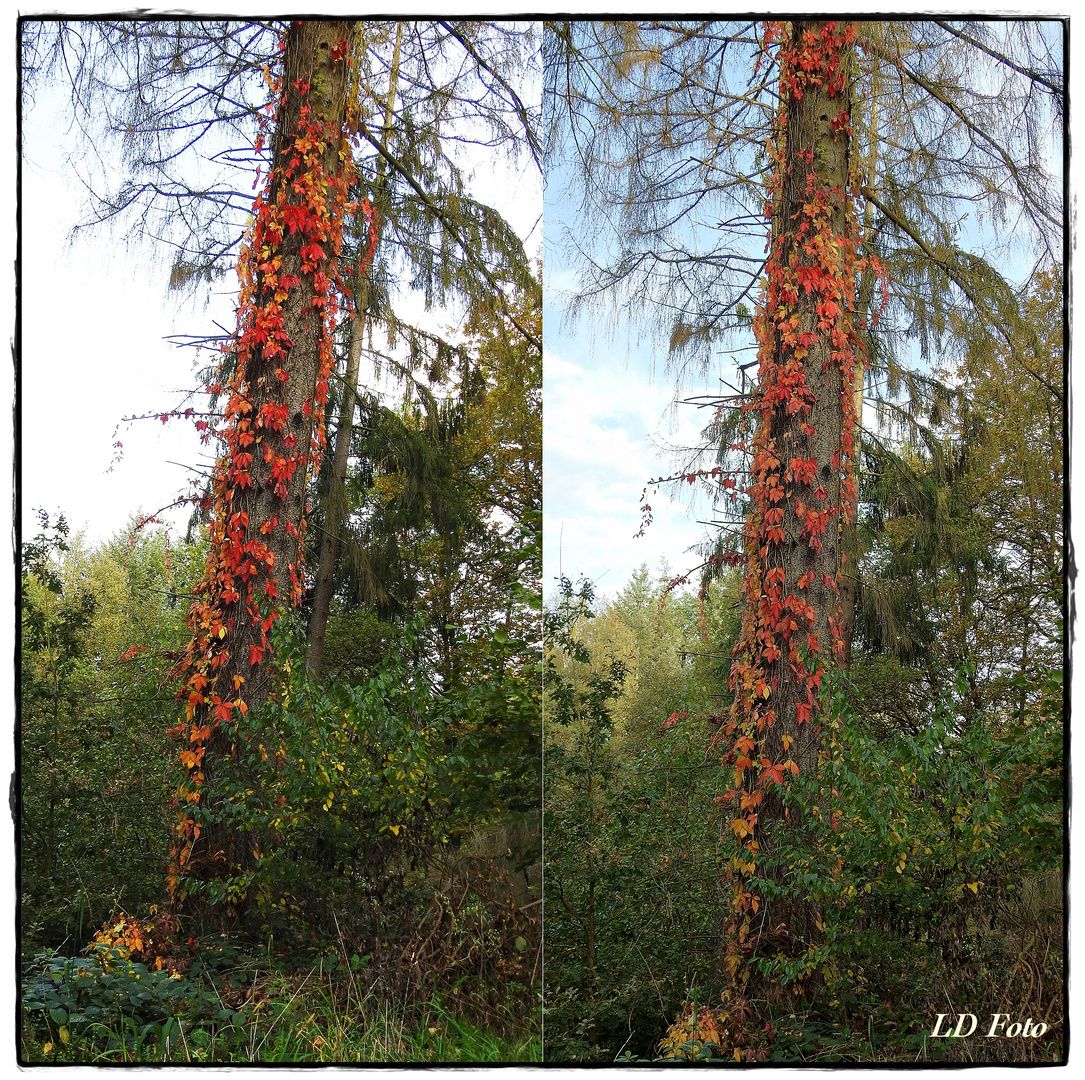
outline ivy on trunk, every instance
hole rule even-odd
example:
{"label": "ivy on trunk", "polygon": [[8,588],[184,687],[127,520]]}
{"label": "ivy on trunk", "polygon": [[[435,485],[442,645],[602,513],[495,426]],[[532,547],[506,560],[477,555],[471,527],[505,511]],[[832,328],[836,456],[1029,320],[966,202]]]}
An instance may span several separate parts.
{"label": "ivy on trunk", "polygon": [[[186,776],[177,793],[177,817],[169,876],[170,892],[183,897],[193,880],[236,876],[258,856],[258,840],[229,824],[220,805],[208,806],[204,797],[220,763],[238,754],[238,720],[266,701],[270,685],[273,626],[301,600],[307,483],[318,469],[324,445],[324,410],[332,364],[332,331],[336,306],[335,274],[352,173],[347,114],[350,23],[301,20],[290,25],[282,42],[283,63],[272,144],[273,158],[265,189],[254,202],[251,227],[237,264],[241,287],[237,334],[212,392],[227,397],[220,435],[224,449],[217,462],[207,509],[211,510],[210,549],[203,579],[191,611],[192,640],[181,665],[185,714],[177,729]],[[244,898],[243,885],[233,899]]]}
{"label": "ivy on trunk", "polygon": [[854,513],[853,434],[855,419],[854,383],[863,348],[853,317],[859,236],[851,191],[850,88],[856,27],[837,23],[796,21],[767,27],[766,42],[779,40],[781,106],[772,150],[776,165],[764,211],[771,221],[765,288],[754,325],[759,347],[759,379],[745,422],[751,430],[750,514],[745,525],[744,616],[729,678],[734,701],[717,737],[733,771],[733,787],[721,797],[736,846],[723,868],[734,900],[728,927],[727,964],[733,975],[756,946],[754,924],[798,949],[816,938],[818,915],[797,896],[771,912],[762,910],[766,901],[750,878],[782,876],[772,858],[777,830],[799,825],[782,796],[792,776],[816,771],[820,746],[818,693],[827,671],[844,653],[839,601],[843,559],[840,532]]}

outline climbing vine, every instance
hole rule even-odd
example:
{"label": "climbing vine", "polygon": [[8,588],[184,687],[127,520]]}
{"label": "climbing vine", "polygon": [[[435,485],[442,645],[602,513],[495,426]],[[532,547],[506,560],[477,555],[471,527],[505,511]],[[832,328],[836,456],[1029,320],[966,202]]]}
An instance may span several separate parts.
{"label": "climbing vine", "polygon": [[714,742],[730,771],[730,787],[718,798],[725,815],[723,874],[730,893],[726,964],[733,979],[745,980],[744,959],[752,954],[762,934],[798,946],[815,938],[819,917],[796,900],[785,910],[765,911],[766,897],[752,879],[771,876],[772,831],[796,813],[785,805],[783,793],[793,776],[816,770],[820,743],[818,695],[828,669],[842,659],[844,647],[838,600],[843,558],[839,533],[854,512],[853,433],[856,421],[853,386],[863,353],[854,318],[856,272],[863,266],[850,165],[850,80],[857,34],[854,24],[824,23],[765,24],[764,48],[777,47],[781,105],[774,139],[768,149],[774,164],[764,209],[771,222],[763,295],[754,321],[759,369],[757,389],[746,404],[749,511],[744,530],[744,614],[730,674],[731,710],[721,718]]}
{"label": "climbing vine", "polygon": [[216,429],[204,423],[205,437],[216,436],[222,447],[202,509],[209,513],[209,549],[204,576],[189,614],[193,638],[179,668],[184,717],[173,731],[183,745],[179,757],[185,774],[176,794],[176,819],[168,885],[172,895],[184,895],[193,879],[230,874],[260,854],[255,840],[246,841],[217,826],[216,810],[200,806],[216,759],[239,755],[240,723],[251,707],[266,699],[272,673],[273,633],[277,621],[299,604],[302,594],[307,481],[317,475],[325,443],[324,412],[333,365],[332,339],[343,290],[338,268],[345,218],[362,214],[370,241],[361,259],[372,259],[377,233],[375,213],[368,200],[350,202],[351,187],[356,179],[348,133],[358,127],[356,96],[348,93],[351,46],[345,24],[294,23],[280,41],[284,73],[277,81],[264,69],[272,95],[254,148],[263,149],[269,117],[276,117],[272,167],[253,205],[250,228],[240,251],[238,328],[208,392],[226,402]]}

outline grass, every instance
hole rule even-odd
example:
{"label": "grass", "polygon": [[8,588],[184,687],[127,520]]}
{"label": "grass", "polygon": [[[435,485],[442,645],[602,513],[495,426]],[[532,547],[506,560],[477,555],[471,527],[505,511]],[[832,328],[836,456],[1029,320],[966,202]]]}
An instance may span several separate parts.
{"label": "grass", "polygon": [[22,1062],[183,1064],[260,1062],[269,1063],[530,1063],[542,1061],[541,1038],[526,1019],[517,1035],[484,1030],[458,1016],[449,1003],[436,999],[413,1005],[385,999],[372,990],[363,991],[351,973],[345,985],[319,966],[305,974],[285,975],[264,964],[264,968],[245,972],[245,1002],[236,999],[236,984],[225,977],[203,1001],[214,999],[219,1008],[202,1008],[198,1014],[159,1016],[151,1021],[131,1015],[103,1017],[103,1022],[75,1022],[79,1017],[24,1008],[20,1055]]}

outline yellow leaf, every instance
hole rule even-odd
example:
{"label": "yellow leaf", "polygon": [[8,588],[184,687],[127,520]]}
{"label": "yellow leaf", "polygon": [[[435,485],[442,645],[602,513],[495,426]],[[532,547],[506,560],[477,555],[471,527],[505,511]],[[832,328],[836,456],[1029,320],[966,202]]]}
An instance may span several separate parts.
{"label": "yellow leaf", "polygon": [[43,1047],[43,1054],[49,1054],[53,1048],[52,1042],[47,1042]]}
{"label": "yellow leaf", "polygon": [[59,1028],[59,1036],[61,1041],[64,1045],[68,1045],[70,1038],[70,1034],[66,1025]]}

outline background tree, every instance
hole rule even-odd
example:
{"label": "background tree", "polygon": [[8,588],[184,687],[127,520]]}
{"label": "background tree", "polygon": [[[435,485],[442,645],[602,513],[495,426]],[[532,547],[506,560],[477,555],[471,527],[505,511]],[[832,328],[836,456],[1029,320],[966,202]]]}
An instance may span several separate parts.
{"label": "background tree", "polygon": [[160,714],[176,707],[166,676],[186,641],[188,597],[201,569],[204,549],[171,542],[163,530],[132,526],[109,543],[92,550],[80,536],[72,537],[62,516],[54,523],[42,514],[37,535],[24,544],[21,605],[20,772],[22,951],[28,957],[38,947],[68,942],[80,947],[117,907],[153,903],[161,898],[161,874],[168,850],[168,809],[163,788],[167,743]]}
{"label": "background tree", "polygon": [[1006,694],[1013,684],[1019,709],[1041,692],[1038,681],[1026,692],[1020,676],[1058,662],[1061,646],[1058,628],[1061,595],[1063,466],[1062,415],[1062,291],[1058,272],[1040,275],[1022,310],[1031,327],[1011,348],[991,348],[986,338],[980,354],[969,348],[943,378],[956,386],[953,412],[926,446],[909,453],[894,453],[881,444],[871,446],[862,526],[870,552],[870,568],[863,581],[857,642],[864,664],[880,656],[895,657],[919,669],[932,693],[943,693],[951,673],[965,663],[974,665],[972,680],[975,707],[1002,711],[1013,706]]}
{"label": "background tree", "polygon": [[[541,355],[530,343],[507,336],[512,324],[500,316],[484,317],[469,346],[470,360],[453,398],[391,409],[371,399],[364,402],[362,423],[356,426],[346,493],[349,515],[343,522],[344,555],[333,586],[339,612],[368,605],[387,618],[401,619],[412,610],[424,611],[432,658],[442,685],[450,687],[474,677],[461,666],[458,650],[474,636],[500,626],[509,638],[538,643],[538,516],[541,512]],[[517,318],[539,331],[538,292],[520,298]]]}
{"label": "background tree", "polygon": [[705,750],[701,713],[726,699],[726,657],[738,631],[739,579],[715,582],[706,598],[667,590],[668,574],[653,577],[643,566],[614,598],[596,611],[583,584],[576,593],[566,581],[547,614],[546,735],[546,1030],[550,1060],[614,1061],[622,1053],[645,1058],[690,997],[709,1004],[720,977],[718,904],[720,892],[714,861],[703,856],[717,841],[715,764]]}

